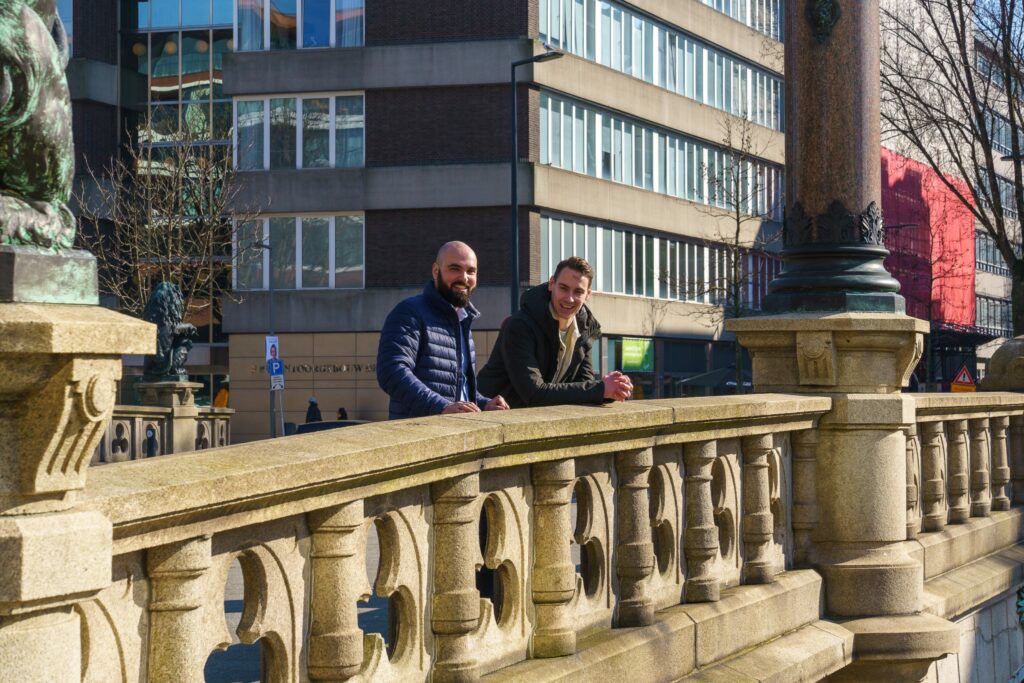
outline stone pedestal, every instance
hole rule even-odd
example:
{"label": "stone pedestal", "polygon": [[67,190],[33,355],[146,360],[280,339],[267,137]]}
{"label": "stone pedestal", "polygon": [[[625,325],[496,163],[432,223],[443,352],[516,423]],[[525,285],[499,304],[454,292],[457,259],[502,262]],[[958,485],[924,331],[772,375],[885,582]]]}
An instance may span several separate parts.
{"label": "stone pedestal", "polygon": [[96,306],[51,304],[0,303],[0,456],[0,662],[0,683],[15,683],[79,681],[81,674],[80,627],[74,607],[111,583],[112,527],[101,514],[74,510],[75,492],[84,487],[88,462],[110,418],[115,400],[115,383],[121,373],[121,353],[148,353],[156,343],[152,325]]}
{"label": "stone pedestal", "polygon": [[136,385],[142,399],[143,405],[168,408],[172,410],[169,426],[168,444],[170,453],[190,452],[196,450],[197,430],[199,410],[194,401],[194,392],[203,386],[201,383],[182,381],[164,381],[162,382],[140,383]]}

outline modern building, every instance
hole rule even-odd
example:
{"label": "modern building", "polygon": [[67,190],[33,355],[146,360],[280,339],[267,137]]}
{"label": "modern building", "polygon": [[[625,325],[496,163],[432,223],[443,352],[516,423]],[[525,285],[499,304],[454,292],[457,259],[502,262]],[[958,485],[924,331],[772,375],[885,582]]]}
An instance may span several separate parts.
{"label": "modern building", "polygon": [[[510,73],[516,77],[519,286],[545,281],[555,263],[569,254],[584,254],[596,267],[592,305],[605,333],[593,359],[600,370],[627,369],[644,398],[710,391],[682,380],[733,364],[734,353],[714,306],[732,273],[742,281],[742,308],[755,310],[778,266],[771,239],[778,233],[783,157],[783,115],[779,2],[550,0],[510,3],[325,0],[239,0],[233,36],[237,50],[224,56],[224,94],[233,100],[235,157],[247,188],[238,205],[261,216],[238,224],[235,287],[245,301],[226,305],[224,327],[229,336],[234,439],[264,438],[268,432],[264,334],[277,332],[286,369],[285,414],[288,421],[301,421],[309,396],[316,396],[326,417],[343,405],[352,418],[383,419],[387,400],[376,384],[374,363],[379,329],[392,305],[423,288],[436,249],[447,240],[460,239],[475,247],[481,278],[474,301],[484,314],[475,326],[479,365],[485,361],[502,321],[510,312],[513,229],[511,204],[512,110]],[[716,182],[735,169],[742,182],[742,231],[739,250],[731,249],[730,197]],[[743,163],[733,164],[725,133],[732,131],[735,153],[740,129],[749,131]],[[560,59],[511,67],[546,51],[545,44],[566,54]],[[250,248],[262,240],[270,249]]]}

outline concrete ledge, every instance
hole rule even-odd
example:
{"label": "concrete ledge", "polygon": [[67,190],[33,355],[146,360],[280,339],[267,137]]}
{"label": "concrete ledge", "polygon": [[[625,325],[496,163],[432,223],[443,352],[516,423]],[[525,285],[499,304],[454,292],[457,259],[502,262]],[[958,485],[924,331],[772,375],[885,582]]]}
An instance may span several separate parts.
{"label": "concrete ledge", "polygon": [[948,619],[956,619],[991,599],[1014,590],[1024,584],[1024,544],[1017,544],[993,554],[966,564],[925,582],[924,607],[926,612]]}
{"label": "concrete ledge", "polygon": [[942,532],[922,533],[916,540],[907,542],[906,547],[909,554],[923,565],[926,581],[991,554],[1021,541],[1024,524],[1024,508],[1015,508],[1004,512],[993,512],[990,517],[972,518],[965,524],[948,525]]}
{"label": "concrete ledge", "polygon": [[[482,679],[486,681],[529,681],[628,680],[673,681],[690,674],[699,663],[707,664],[770,640],[779,643],[773,651],[765,652],[761,662],[751,653],[745,653],[739,666],[754,667],[774,662],[779,671],[793,666],[793,659],[806,660],[807,670],[833,671],[847,664],[851,650],[843,630],[834,626],[817,629],[806,638],[797,637],[781,642],[773,639],[819,621],[821,613],[822,578],[813,570],[798,570],[780,575],[775,583],[761,586],[741,586],[724,590],[718,603],[684,604],[658,612],[654,625],[640,628],[604,630],[580,639],[577,653],[567,657],[529,660],[492,673]],[[821,677],[810,674],[804,678],[778,680],[816,680]],[[735,677],[715,680],[760,680]]]}

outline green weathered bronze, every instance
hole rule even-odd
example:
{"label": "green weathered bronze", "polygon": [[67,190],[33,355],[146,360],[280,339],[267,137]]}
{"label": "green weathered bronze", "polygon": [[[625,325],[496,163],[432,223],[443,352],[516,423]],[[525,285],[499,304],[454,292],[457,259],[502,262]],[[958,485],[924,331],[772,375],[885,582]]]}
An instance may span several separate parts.
{"label": "green weathered bronze", "polygon": [[144,319],[157,325],[157,353],[146,357],[143,381],[147,383],[173,381],[186,381],[188,377],[186,363],[196,329],[191,323],[183,322],[184,300],[179,286],[169,282],[160,282],[155,285],[145,308]]}
{"label": "green weathered bronze", "polygon": [[74,162],[70,99],[64,72],[68,59],[67,39],[53,0],[1,0],[0,5],[0,244],[37,246],[54,252],[72,247],[75,234],[75,220],[67,206],[74,172]]}

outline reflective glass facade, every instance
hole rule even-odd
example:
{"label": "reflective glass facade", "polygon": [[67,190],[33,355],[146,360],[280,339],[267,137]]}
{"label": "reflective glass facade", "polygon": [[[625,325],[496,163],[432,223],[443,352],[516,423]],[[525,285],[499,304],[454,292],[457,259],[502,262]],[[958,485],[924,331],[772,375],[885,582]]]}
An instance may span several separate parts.
{"label": "reflective glass facade", "polygon": [[359,47],[364,46],[364,29],[365,13],[364,0],[237,0],[236,28],[240,51],[295,49]]}

